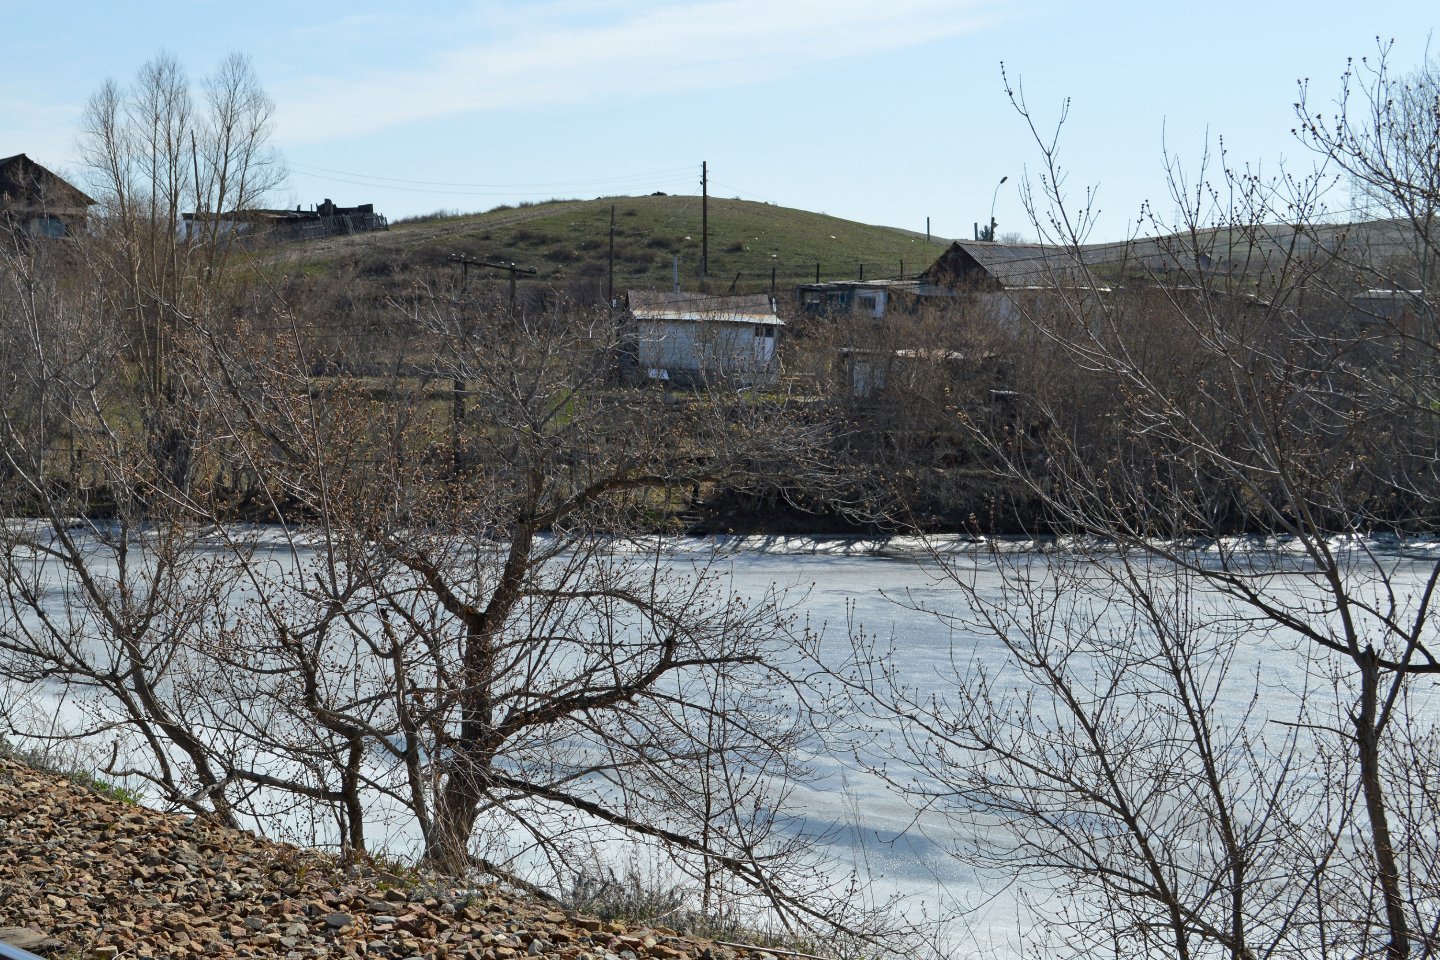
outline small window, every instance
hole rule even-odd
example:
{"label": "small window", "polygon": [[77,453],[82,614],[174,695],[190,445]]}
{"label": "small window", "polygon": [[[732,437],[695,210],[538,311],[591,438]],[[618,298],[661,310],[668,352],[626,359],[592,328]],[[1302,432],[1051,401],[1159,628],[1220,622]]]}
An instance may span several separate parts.
{"label": "small window", "polygon": [[760,324],[754,326],[754,336],[757,338],[773,338],[775,334],[775,329],[774,325],[766,324]]}
{"label": "small window", "polygon": [[43,216],[31,221],[30,225],[30,231],[33,236],[51,238],[60,238],[66,235],[65,225],[59,218],[52,216]]}

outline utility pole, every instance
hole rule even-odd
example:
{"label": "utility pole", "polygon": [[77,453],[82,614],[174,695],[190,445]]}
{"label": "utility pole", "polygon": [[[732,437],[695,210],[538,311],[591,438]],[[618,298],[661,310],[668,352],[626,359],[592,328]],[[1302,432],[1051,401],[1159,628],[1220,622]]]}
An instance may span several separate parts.
{"label": "utility pole", "polygon": [[[462,426],[465,416],[465,398],[467,383],[457,366],[452,383],[452,463],[453,477],[458,480],[462,467]],[[513,263],[504,263],[480,260],[454,253],[448,260],[459,265],[462,271],[461,292],[463,297],[468,281],[468,267],[472,265],[509,271],[510,310],[513,317],[516,303],[516,278],[519,273],[534,275],[538,272],[533,268],[522,268]],[[469,334],[468,324],[462,319],[461,337],[468,339]],[[458,306],[463,313],[467,307],[462,299]]]}
{"label": "utility pole", "polygon": [[453,254],[448,258],[450,262],[459,263],[463,268],[472,265],[509,272],[509,297],[510,309],[513,315],[516,306],[517,274],[536,275],[538,271],[534,268],[520,267],[512,262],[502,262],[488,261],[472,258],[458,254]]}
{"label": "utility pole", "polygon": [[708,275],[708,161],[702,161],[702,252],[700,268],[700,274],[702,279]]}
{"label": "utility pole", "polygon": [[610,215],[609,245],[607,283],[607,309],[614,309],[614,269],[616,228],[615,217],[615,207],[612,203]]}

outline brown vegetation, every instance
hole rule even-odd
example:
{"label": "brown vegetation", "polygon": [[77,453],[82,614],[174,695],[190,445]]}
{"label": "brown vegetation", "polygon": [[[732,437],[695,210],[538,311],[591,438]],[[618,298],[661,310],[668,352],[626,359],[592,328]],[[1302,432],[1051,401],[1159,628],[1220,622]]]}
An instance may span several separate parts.
{"label": "brown vegetation", "polygon": [[[1019,312],[1029,355],[1015,357],[1020,431],[971,418],[973,439],[990,465],[1030,497],[1049,528],[1071,535],[1047,553],[990,558],[998,585],[979,576],[975,561],[936,558],[958,601],[932,611],[956,636],[946,694],[920,699],[875,638],[856,635],[853,659],[835,675],[850,692],[836,709],[894,723],[878,772],[925,811],[972,829],[953,851],[968,863],[1049,884],[1059,896],[1032,904],[1053,946],[1074,954],[1190,957],[1430,957],[1440,951],[1435,714],[1440,661],[1435,623],[1440,564],[1432,550],[1406,551],[1407,537],[1435,529],[1440,418],[1435,290],[1401,285],[1430,274],[1437,257],[1433,180],[1402,177],[1414,167],[1386,150],[1437,156],[1437,126],[1404,116],[1402,87],[1421,86],[1434,106],[1435,74],[1396,79],[1382,61],[1336,117],[1312,118],[1302,102],[1305,142],[1406,209],[1412,243],[1387,258],[1360,257],[1356,248],[1300,242],[1319,218],[1317,183],[1302,179],[1267,183],[1224,169],[1216,193],[1175,191],[1192,203],[1170,242],[1171,273],[1125,292],[1095,278],[1082,258],[1089,213],[1065,206],[1055,137],[1036,135],[1044,161],[1044,213],[1073,277]],[[1251,274],[1199,255],[1213,234],[1200,218],[1218,204],[1259,263]],[[1293,221],[1275,243],[1277,202]],[[888,759],[897,752],[910,760],[895,777]]]}

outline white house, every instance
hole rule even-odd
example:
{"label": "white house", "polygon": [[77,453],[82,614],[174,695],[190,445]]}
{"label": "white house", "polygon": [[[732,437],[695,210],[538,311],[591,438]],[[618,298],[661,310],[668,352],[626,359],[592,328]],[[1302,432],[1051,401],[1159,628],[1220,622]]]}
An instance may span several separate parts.
{"label": "white house", "polygon": [[718,295],[676,292],[630,291],[628,299],[633,325],[634,360],[641,376],[685,386],[764,386],[773,382],[778,372],[775,352],[778,333],[783,324],[777,315],[774,299],[767,295]]}

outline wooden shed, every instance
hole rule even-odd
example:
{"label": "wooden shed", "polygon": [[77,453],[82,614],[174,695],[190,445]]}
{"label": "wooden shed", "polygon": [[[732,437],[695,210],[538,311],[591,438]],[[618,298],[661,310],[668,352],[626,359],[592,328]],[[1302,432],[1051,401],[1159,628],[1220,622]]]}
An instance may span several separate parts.
{"label": "wooden shed", "polygon": [[0,224],[12,232],[37,237],[59,237],[82,233],[86,226],[88,208],[97,202],[64,179],[22,153],[0,159]]}

